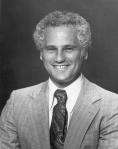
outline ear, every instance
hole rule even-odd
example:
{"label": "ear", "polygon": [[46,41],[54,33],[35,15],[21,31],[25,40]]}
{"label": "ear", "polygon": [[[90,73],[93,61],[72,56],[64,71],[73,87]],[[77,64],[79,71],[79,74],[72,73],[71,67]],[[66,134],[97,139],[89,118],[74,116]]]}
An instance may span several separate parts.
{"label": "ear", "polygon": [[42,52],[40,50],[40,59],[42,62]]}
{"label": "ear", "polygon": [[89,59],[88,58],[88,52],[86,50],[84,57],[85,60]]}
{"label": "ear", "polygon": [[81,51],[81,57],[85,60],[87,60],[88,56],[88,50],[84,48],[82,48]]}

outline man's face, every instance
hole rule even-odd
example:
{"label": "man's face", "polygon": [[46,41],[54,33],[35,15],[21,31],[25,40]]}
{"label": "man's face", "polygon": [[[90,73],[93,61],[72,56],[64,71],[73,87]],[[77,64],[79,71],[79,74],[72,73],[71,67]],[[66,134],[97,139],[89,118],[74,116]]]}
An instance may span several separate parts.
{"label": "man's face", "polygon": [[69,26],[60,26],[58,27],[48,27],[46,31],[45,38],[45,43],[44,48],[41,52],[41,53],[40,57],[43,62],[46,69],[50,76],[50,77],[55,84],[60,87],[64,87],[68,85],[72,82],[79,76],[80,72],[81,64],[82,66],[83,57],[86,53],[85,49],[82,49],[77,41],[76,36],[76,31],[73,27]]}

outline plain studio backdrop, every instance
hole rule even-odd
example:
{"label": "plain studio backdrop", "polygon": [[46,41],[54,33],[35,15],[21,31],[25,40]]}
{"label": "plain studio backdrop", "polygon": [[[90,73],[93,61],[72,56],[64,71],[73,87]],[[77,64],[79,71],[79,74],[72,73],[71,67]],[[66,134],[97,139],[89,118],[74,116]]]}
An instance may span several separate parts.
{"label": "plain studio backdrop", "polygon": [[2,109],[12,90],[29,86],[34,85],[43,81],[48,78],[48,76],[40,60],[40,53],[36,48],[33,41],[32,35],[34,31],[36,25],[39,21],[42,18],[48,13],[55,10],[64,10],[71,11],[79,13],[89,21],[91,25],[92,35],[92,44],[89,50],[89,57],[83,71],[85,75],[91,80],[101,86],[107,89],[118,93],[118,0],[3,0],[1,8],[2,8],[0,20],[2,24],[0,28],[0,108]]}

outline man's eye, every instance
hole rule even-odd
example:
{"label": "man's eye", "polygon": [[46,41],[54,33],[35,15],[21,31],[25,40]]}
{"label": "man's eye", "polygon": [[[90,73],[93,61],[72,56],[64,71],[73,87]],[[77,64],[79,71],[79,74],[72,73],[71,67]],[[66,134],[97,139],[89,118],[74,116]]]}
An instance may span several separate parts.
{"label": "man's eye", "polygon": [[75,48],[76,50],[76,46],[65,46],[64,49],[65,51],[70,52],[72,52]]}
{"label": "man's eye", "polygon": [[66,46],[65,51],[70,52],[74,50],[74,47],[67,47]]}
{"label": "man's eye", "polygon": [[46,50],[49,51],[55,51],[57,49],[52,47],[47,47]]}
{"label": "man's eye", "polygon": [[72,51],[74,49],[72,48],[66,48],[66,51]]}

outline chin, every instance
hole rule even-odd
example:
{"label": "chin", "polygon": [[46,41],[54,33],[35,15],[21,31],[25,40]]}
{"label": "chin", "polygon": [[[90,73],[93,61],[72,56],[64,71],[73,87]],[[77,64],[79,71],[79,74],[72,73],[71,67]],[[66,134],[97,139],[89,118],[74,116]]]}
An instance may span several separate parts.
{"label": "chin", "polygon": [[64,76],[58,76],[60,77],[57,76],[53,79],[56,80],[58,82],[64,82],[68,79]]}
{"label": "chin", "polygon": [[65,78],[60,77],[62,78],[52,78],[52,79],[57,86],[61,87],[65,87],[69,85],[71,81],[72,80],[68,80],[68,79],[64,77]]}

